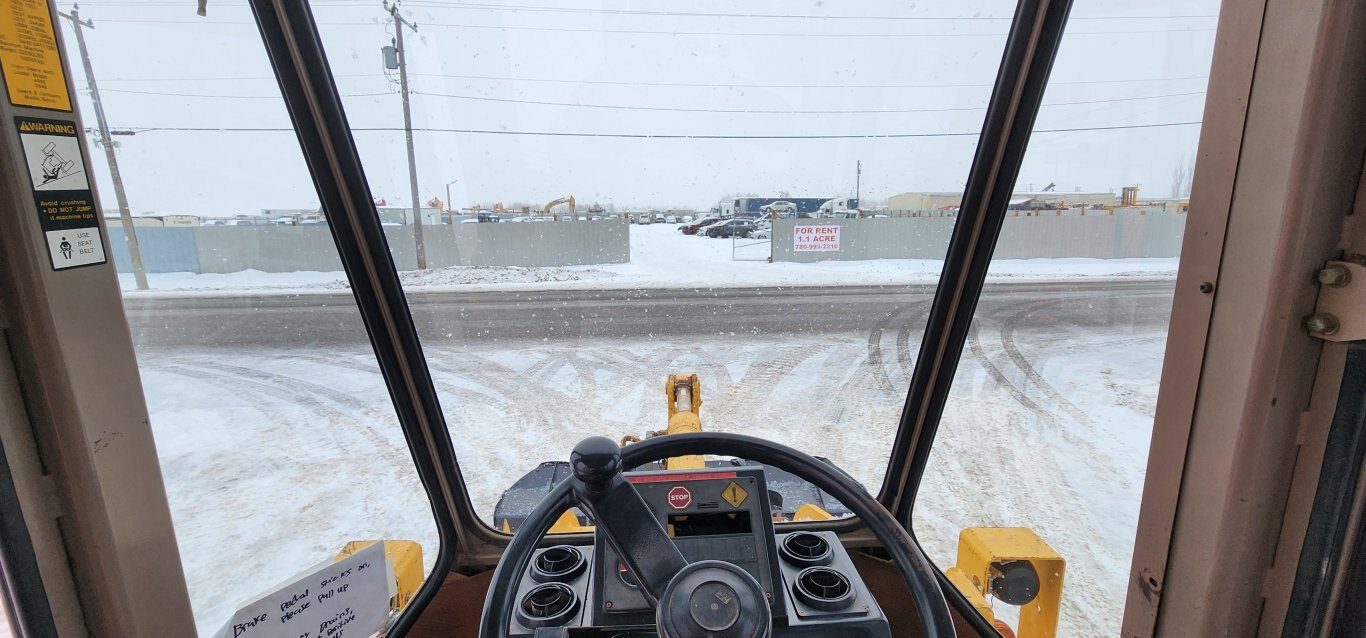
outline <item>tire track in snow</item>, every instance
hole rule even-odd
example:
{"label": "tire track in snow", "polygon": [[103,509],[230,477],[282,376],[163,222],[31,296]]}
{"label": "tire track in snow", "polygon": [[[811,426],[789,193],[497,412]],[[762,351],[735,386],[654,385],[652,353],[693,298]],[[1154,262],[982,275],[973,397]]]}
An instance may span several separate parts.
{"label": "tire track in snow", "polygon": [[[1005,371],[1005,367],[998,365],[986,351],[981,341],[982,322],[987,317],[978,317],[969,329],[968,347],[973,357],[986,373],[996,382],[997,386],[1020,405],[1040,419],[1046,427],[1049,433],[1062,439],[1075,450],[1097,451],[1094,445],[1084,437],[1080,436],[1059,419],[1057,413],[1033,399],[1026,384],[1016,383]],[[1107,458],[1102,454],[1092,454],[1086,455],[1086,461],[1097,466],[1096,470],[1124,480],[1124,474]]]}
{"label": "tire track in snow", "polygon": [[[1094,431],[1094,425],[1089,415],[1070,401],[1044,378],[1036,369],[1030,359],[1021,352],[1015,341],[1015,333],[1021,322],[1039,310],[1069,301],[1079,300],[1083,301],[1094,297],[1047,300],[1027,305],[1024,309],[1009,316],[1001,322],[1000,333],[1001,342],[1006,355],[1033,385],[1046,394],[1049,400],[1087,429]],[[1043,349],[1035,359],[1040,364],[1044,363],[1052,356],[1049,349]]]}
{"label": "tire track in snow", "polygon": [[881,344],[884,332],[891,328],[893,318],[902,311],[897,308],[876,322],[870,330],[868,338],[868,354],[866,360],[866,364],[874,381],[879,388],[887,392],[894,392],[895,386],[884,367],[883,349]]}
{"label": "tire track in snow", "polygon": [[[386,442],[376,446],[371,435],[361,434],[371,441],[359,447],[338,435],[343,432],[364,432],[369,429],[357,418],[325,403],[291,392],[278,384],[283,380],[292,383],[295,379],[215,362],[202,362],[198,364],[179,363],[162,367],[191,377],[254,395],[272,397],[282,403],[303,408],[319,416],[326,423],[322,428],[314,424],[309,429],[310,434],[322,434],[347,456],[360,456],[375,447],[392,462],[392,446]],[[371,481],[354,482],[360,491],[360,505],[367,519],[374,520],[372,500],[380,496],[374,493]],[[362,402],[352,400],[348,401],[363,411],[369,411]],[[305,507],[314,507],[315,502]],[[274,383],[266,380],[274,378]]]}
{"label": "tire track in snow", "polygon": [[[456,401],[440,401],[443,411],[462,410],[466,402],[492,408],[496,412],[516,421],[521,421],[517,417],[524,414],[518,404],[507,400],[494,393],[484,392],[488,388],[474,387],[463,387],[448,381],[446,376],[436,370],[432,375],[433,382],[438,391],[438,400],[452,396]],[[377,366],[347,357],[337,358],[327,358],[320,355],[301,354],[292,356],[299,359],[326,365],[334,366],[379,376]],[[453,427],[448,418],[447,428]],[[463,430],[456,435],[467,435]]]}
{"label": "tire track in snow", "polygon": [[[411,466],[411,461],[396,414],[387,402],[383,403],[383,409],[370,402],[306,378],[275,373],[259,368],[251,368],[215,361],[201,364],[240,376],[253,376],[265,383],[287,384],[299,389],[302,393],[285,393],[297,404],[324,408],[330,416],[340,416],[346,420],[342,422],[356,425],[355,433],[365,438],[370,447],[384,456],[386,462],[396,463],[400,466]],[[311,397],[322,397],[353,414],[357,412],[365,414],[370,419],[357,419],[341,409],[334,408]],[[374,426],[379,423],[386,423],[398,437],[397,441],[382,433]]]}
{"label": "tire track in snow", "polygon": [[[508,404],[519,406],[515,415],[526,416],[526,422],[511,424],[512,428],[520,428],[524,435],[532,431],[548,433],[560,428],[564,419],[554,417],[551,408],[556,406],[562,410],[569,406],[558,390],[547,387],[539,381],[478,354],[466,352],[428,352],[428,365],[446,374],[465,379],[489,389],[503,396]],[[552,357],[546,356],[547,365],[552,361]]]}
{"label": "tire track in snow", "polygon": [[897,351],[897,358],[904,380],[904,385],[908,386],[914,370],[916,355],[911,352],[910,343],[911,337],[918,327],[919,336],[923,337],[927,317],[931,303],[930,301],[912,303],[913,313],[907,313],[898,328],[896,345]]}
{"label": "tire track in snow", "polygon": [[[781,383],[788,378],[794,369],[814,357],[827,351],[829,347],[815,344],[800,344],[793,346],[776,346],[776,353],[771,358],[755,360],[737,381],[724,391],[715,401],[704,403],[712,406],[712,418],[721,428],[728,429],[756,425],[749,422],[753,417],[754,406],[767,405],[774,396],[773,390]],[[746,418],[745,411],[750,413]]]}
{"label": "tire track in snow", "polygon": [[848,452],[850,447],[875,437],[863,428],[867,423],[857,423],[870,406],[884,403],[890,399],[889,395],[877,386],[871,374],[859,364],[863,354],[857,341],[832,347],[822,361],[822,370],[853,370],[848,379],[842,379],[835,392],[820,392],[821,407],[799,411],[795,431],[812,434],[802,437],[808,441],[823,441],[821,455],[834,459],[853,457]]}

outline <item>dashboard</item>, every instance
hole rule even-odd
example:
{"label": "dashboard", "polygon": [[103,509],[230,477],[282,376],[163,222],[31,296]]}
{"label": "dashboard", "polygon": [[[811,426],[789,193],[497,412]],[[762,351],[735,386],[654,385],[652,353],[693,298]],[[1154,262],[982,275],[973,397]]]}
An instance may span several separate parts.
{"label": "dashboard", "polygon": [[[763,590],[773,617],[773,636],[812,636],[887,637],[891,635],[885,616],[833,532],[774,532],[774,508],[763,467],[725,466],[697,470],[629,472],[625,474],[687,561],[718,560],[733,564],[753,576]],[[558,545],[537,550],[518,585],[516,614],[510,621],[509,635],[529,638],[654,637],[655,611],[614,549],[598,534],[592,546]]]}

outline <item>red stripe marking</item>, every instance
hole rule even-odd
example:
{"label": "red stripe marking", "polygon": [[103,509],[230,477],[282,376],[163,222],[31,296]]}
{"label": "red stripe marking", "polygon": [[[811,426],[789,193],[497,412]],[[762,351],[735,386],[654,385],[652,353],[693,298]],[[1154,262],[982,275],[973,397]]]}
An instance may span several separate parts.
{"label": "red stripe marking", "polygon": [[626,477],[629,482],[637,483],[674,482],[719,479],[732,479],[737,478],[736,472],[712,472],[707,473],[668,474],[650,475],[635,475]]}

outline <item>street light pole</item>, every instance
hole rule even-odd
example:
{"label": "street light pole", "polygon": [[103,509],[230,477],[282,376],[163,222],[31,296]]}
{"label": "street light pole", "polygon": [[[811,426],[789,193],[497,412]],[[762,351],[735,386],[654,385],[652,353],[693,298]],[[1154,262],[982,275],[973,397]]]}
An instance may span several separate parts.
{"label": "street light pole", "polygon": [[408,81],[406,70],[406,55],[403,37],[405,25],[415,31],[417,26],[405,20],[399,13],[399,6],[397,2],[391,5],[386,2],[385,4],[395,24],[395,46],[399,70],[411,193],[414,218],[414,232],[416,247],[417,266],[419,270],[427,270],[427,264],[421,215],[421,202],[419,198],[413,138]]}
{"label": "street light pole", "polygon": [[62,17],[69,19],[72,23],[84,67],[84,71],[90,91],[99,131],[99,143],[104,149],[113,184],[125,241],[128,248],[137,290],[148,290],[148,284],[136,231],[131,219],[130,211],[119,168],[110,129],[107,123],[84,37],[82,28],[94,28],[93,21],[81,21],[79,17],[78,5],[73,5],[71,14],[59,13]]}

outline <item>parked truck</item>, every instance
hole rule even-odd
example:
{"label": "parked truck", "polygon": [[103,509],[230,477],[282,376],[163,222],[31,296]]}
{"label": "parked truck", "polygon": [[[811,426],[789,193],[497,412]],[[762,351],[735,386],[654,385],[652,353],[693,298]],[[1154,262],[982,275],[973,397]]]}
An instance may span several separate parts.
{"label": "parked truck", "polygon": [[825,201],[819,208],[819,217],[825,218],[848,219],[856,219],[862,217],[862,212],[858,207],[858,203],[857,199],[851,198],[836,198]]}
{"label": "parked truck", "polygon": [[735,216],[736,210],[736,200],[724,200],[719,202],[708,211],[706,217],[715,217],[724,219],[728,219]]}

